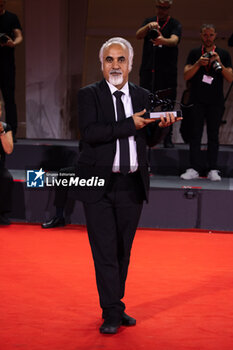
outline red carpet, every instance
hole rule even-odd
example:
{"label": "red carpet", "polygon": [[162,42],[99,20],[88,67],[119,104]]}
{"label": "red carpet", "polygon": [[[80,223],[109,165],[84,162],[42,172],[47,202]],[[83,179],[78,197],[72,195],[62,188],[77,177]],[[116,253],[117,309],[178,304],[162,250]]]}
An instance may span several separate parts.
{"label": "red carpet", "polygon": [[70,226],[58,229],[44,230],[38,225],[26,225],[16,224],[6,228],[0,226],[0,350],[138,350],[233,350],[233,234],[212,234],[200,232],[188,232],[145,230],[138,230],[134,243],[125,299],[128,313],[137,319],[137,326],[129,328],[121,327],[118,335],[108,336],[99,334],[98,329],[102,322],[95,282],[93,264],[86,232],[84,227]]}

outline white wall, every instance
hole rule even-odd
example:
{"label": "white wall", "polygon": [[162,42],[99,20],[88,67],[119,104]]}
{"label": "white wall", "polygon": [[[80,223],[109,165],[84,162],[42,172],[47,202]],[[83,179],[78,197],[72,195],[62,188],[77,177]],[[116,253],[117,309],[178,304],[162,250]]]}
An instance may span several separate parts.
{"label": "white wall", "polygon": [[27,138],[64,138],[63,129],[61,121],[66,97],[66,64],[67,66],[66,54],[67,46],[66,42],[67,32],[67,7],[65,1],[55,0],[25,0],[25,20],[26,62],[26,104]]}

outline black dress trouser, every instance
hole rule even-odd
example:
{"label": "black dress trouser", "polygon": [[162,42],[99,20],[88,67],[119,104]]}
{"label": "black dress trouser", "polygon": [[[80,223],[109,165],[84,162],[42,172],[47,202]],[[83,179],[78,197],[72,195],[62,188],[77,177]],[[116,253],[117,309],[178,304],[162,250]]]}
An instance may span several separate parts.
{"label": "black dress trouser", "polygon": [[136,230],[141,213],[144,196],[143,193],[140,175],[136,173],[125,175],[119,174],[112,174],[110,183],[104,196],[101,200],[95,203],[84,203],[88,234],[93,256],[95,268],[97,285],[100,301],[100,305],[103,311],[103,318],[117,322],[121,319],[125,306],[121,299],[123,298],[125,290],[125,283],[127,275],[131,249]]}
{"label": "black dress trouser", "polygon": [[15,100],[15,66],[14,62],[6,62],[5,59],[2,63],[0,60],[0,87],[2,94],[4,102],[5,109],[6,123],[10,125],[14,136],[16,134],[17,130],[17,110]]}
{"label": "black dress trouser", "polygon": [[218,137],[219,133],[219,129],[223,112],[223,103],[213,104],[194,103],[190,116],[190,128],[191,132],[190,139],[190,164],[192,168],[199,172],[202,171],[203,165],[201,162],[201,141],[203,132],[204,124],[206,121],[208,142],[207,149],[207,164],[208,170],[216,170],[217,168],[218,151],[219,145],[219,141]]}

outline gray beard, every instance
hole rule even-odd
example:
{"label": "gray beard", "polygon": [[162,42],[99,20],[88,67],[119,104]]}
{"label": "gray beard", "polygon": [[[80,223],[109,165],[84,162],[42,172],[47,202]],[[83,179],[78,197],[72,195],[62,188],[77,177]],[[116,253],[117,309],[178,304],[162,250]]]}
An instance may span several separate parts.
{"label": "gray beard", "polygon": [[113,85],[113,86],[117,86],[122,84],[123,82],[123,75],[115,76],[114,76],[110,74],[109,77],[109,83]]}

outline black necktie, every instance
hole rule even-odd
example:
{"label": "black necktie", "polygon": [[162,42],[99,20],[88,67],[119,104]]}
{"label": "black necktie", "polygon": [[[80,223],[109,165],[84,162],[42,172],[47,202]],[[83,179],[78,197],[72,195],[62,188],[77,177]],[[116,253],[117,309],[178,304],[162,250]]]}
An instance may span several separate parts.
{"label": "black necktie", "polygon": [[[125,175],[130,171],[130,160],[129,143],[128,138],[121,138],[119,139],[120,149],[120,172]],[[122,103],[121,97],[124,93],[120,91],[116,91],[115,90],[114,95],[116,98],[117,122],[125,119],[126,118],[125,113],[123,102]]]}

